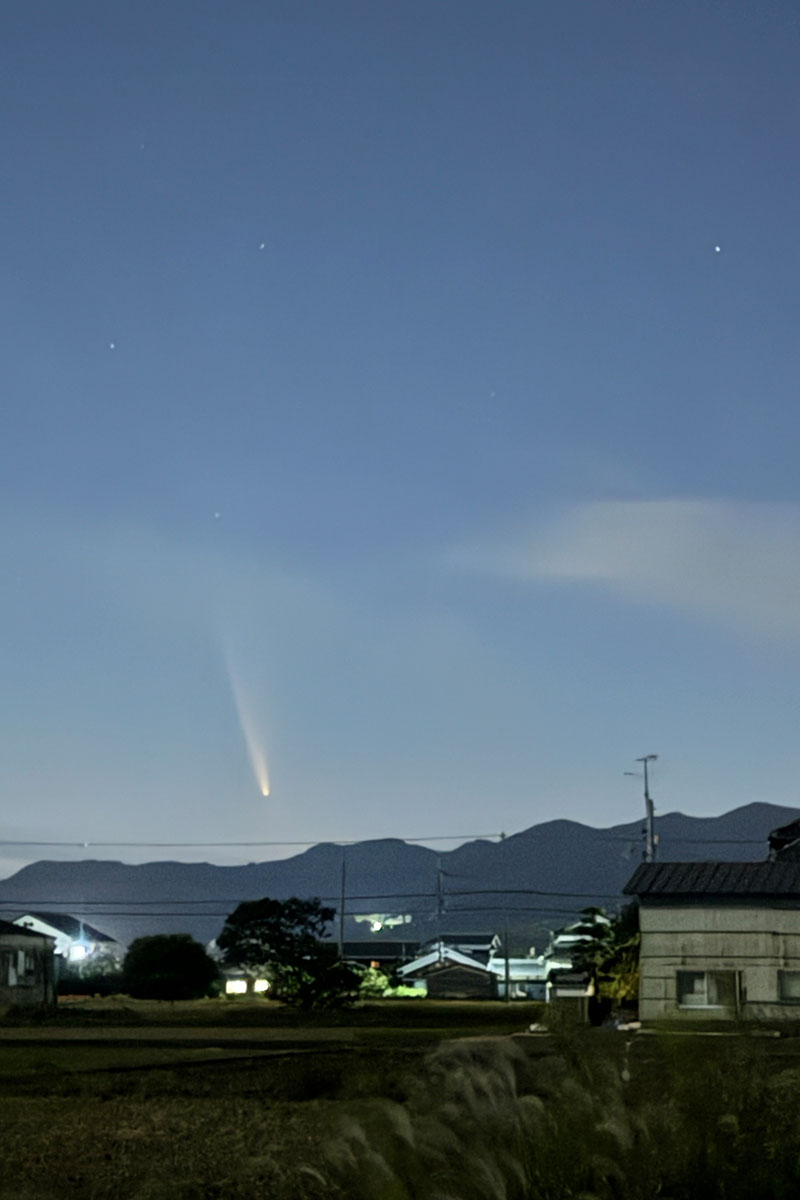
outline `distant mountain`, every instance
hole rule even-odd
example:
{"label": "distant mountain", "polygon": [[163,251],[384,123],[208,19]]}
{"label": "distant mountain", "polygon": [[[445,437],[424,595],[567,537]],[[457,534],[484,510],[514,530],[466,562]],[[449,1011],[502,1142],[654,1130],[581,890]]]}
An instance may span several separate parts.
{"label": "distant mountain", "polygon": [[[113,861],[35,862],[0,883],[0,918],[11,919],[26,911],[68,912],[83,917],[124,944],[145,933],[185,931],[206,942],[218,934],[226,916],[240,901],[262,897],[317,896],[339,910],[345,865],[345,932],[348,940],[369,938],[369,925],[352,920],[356,913],[408,914],[412,923],[382,930],[374,936],[421,940],[442,932],[501,930],[507,920],[516,943],[527,944],[545,929],[559,928],[582,908],[593,904],[611,907],[620,902],[621,890],[642,857],[642,820],[601,830],[568,820],[552,820],[496,842],[474,840],[446,853],[392,839],[368,841],[344,847],[323,843],[287,860],[230,867],[201,863],[156,862],[135,866]],[[768,832],[800,816],[800,810],[755,802],[715,818],[696,818],[673,812],[656,818],[660,861],[757,860],[766,858]]]}

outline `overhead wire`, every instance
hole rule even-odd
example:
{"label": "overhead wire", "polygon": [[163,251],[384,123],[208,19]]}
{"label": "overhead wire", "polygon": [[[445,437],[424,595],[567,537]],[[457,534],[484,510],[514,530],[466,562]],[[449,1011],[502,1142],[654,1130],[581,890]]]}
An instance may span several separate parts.
{"label": "overhead wire", "polygon": [[[468,841],[499,839],[492,844],[502,845],[521,835],[507,835],[495,832],[412,837],[396,836],[376,838],[229,841],[136,841],[0,839],[0,847],[17,848],[25,847],[79,849],[104,848],[153,849],[238,849],[268,847],[285,847],[352,846],[378,841],[400,841],[410,844],[426,844],[430,842]],[[709,845],[764,845],[764,838],[711,838],[687,836],[660,832],[659,846],[669,843]],[[600,834],[596,840],[629,843],[638,841],[638,835]]]}
{"label": "overhead wire", "polygon": [[0,846],[13,847],[50,847],[84,849],[95,847],[112,848],[250,848],[264,847],[321,846],[329,845],[338,846],[356,845],[374,841],[401,841],[412,844],[431,842],[485,840],[504,837],[502,833],[491,833],[436,835],[417,837],[396,837],[345,839],[264,840],[248,841],[117,841],[91,840],[62,841],[20,840],[0,839]]}
{"label": "overhead wire", "polygon": [[[538,889],[510,888],[491,888],[487,889],[456,889],[440,893],[436,891],[415,892],[411,891],[388,893],[371,892],[354,895],[348,893],[346,899],[350,902],[385,900],[430,900],[439,898],[489,896],[541,896],[547,898],[603,899],[617,899],[619,892],[607,893],[599,890],[590,892],[572,892]],[[30,899],[4,898],[0,896],[0,908],[18,907],[20,903],[39,906],[50,905],[79,904],[93,907],[100,904],[107,906],[131,905],[143,908],[155,905],[180,905],[241,904],[248,900],[234,897],[212,897],[201,899],[182,899],[178,897],[143,900],[132,898],[123,899],[81,900],[70,898]],[[341,899],[341,894],[316,897],[322,901],[337,901]]]}
{"label": "overhead wire", "polygon": [[[72,906],[69,915],[83,915],[90,917],[188,917],[212,917],[226,919],[230,914],[231,910],[227,908],[223,910],[190,914],[165,910],[150,911],[146,913],[127,911],[94,909],[84,915],[80,908]],[[445,909],[445,916],[461,913],[477,914],[488,912],[529,913],[545,913],[574,914],[576,910],[572,907],[529,906],[515,906],[511,908],[504,906],[458,906]],[[433,916],[432,908],[416,909],[411,907],[409,915],[420,917]],[[368,909],[357,910],[347,909],[347,917],[372,915]],[[7,907],[0,904],[0,909]],[[14,910],[20,909],[18,904]],[[12,906],[7,906],[10,912]]]}
{"label": "overhead wire", "polygon": [[[232,907],[245,901],[233,897],[134,899],[77,900],[73,898],[29,899],[0,896],[0,911],[11,911],[21,907],[68,906],[72,912],[84,913],[88,916],[167,917],[227,917]],[[398,840],[411,844],[434,842],[501,839],[496,845],[508,844],[503,833],[481,833],[374,839],[220,841],[192,842],[96,841],[45,841],[0,839],[0,847],[22,847],[88,849],[93,847],[112,848],[206,848],[311,847],[327,845],[343,847],[362,844],[366,841]],[[444,892],[372,892],[346,896],[349,916],[370,915],[369,911],[353,909],[352,904],[390,900],[399,901],[416,916],[429,915],[430,909],[415,909],[408,901],[452,899],[486,896],[503,896],[514,899],[513,912],[552,913],[573,913],[576,906],[553,907],[539,904],[525,905],[518,903],[519,898],[528,897],[619,902],[621,894],[598,891],[564,891],[548,889],[502,888],[449,889]],[[662,833],[660,843],[662,850],[665,843],[716,845],[762,845],[763,839],[733,838],[724,839],[685,837]],[[447,908],[448,913],[479,913],[504,911],[510,906],[507,902],[504,906],[480,905],[452,905]],[[602,835],[601,841],[636,842],[636,835]],[[324,901],[337,903],[342,899],[340,895],[319,897]],[[209,905],[224,905],[226,910],[208,909]],[[187,906],[194,906],[194,912],[185,911]],[[453,874],[451,878],[470,878]]]}

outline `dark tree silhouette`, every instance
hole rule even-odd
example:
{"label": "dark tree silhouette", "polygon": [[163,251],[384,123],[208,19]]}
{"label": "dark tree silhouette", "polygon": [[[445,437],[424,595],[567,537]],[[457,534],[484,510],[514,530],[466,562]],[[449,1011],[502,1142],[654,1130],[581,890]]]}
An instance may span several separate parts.
{"label": "dark tree silhouette", "polygon": [[267,898],[242,903],[229,916],[217,941],[227,963],[238,966],[253,976],[264,975],[270,982],[272,995],[285,1002],[307,1008],[329,1007],[350,1002],[358,992],[361,974],[338,958],[336,946],[322,940],[328,925],[335,917],[335,910],[323,906],[318,899],[304,900],[293,897],[284,901]]}
{"label": "dark tree silhouette", "polygon": [[143,936],[132,941],[124,960],[122,971],[122,986],[127,993],[136,998],[174,1000],[199,998],[209,994],[219,975],[217,966],[206,952],[203,946],[187,934]]}
{"label": "dark tree silhouette", "polygon": [[596,983],[598,994],[620,1004],[634,1003],[638,999],[640,934],[638,905],[635,901],[625,905],[616,916],[608,919],[601,909],[590,907],[582,911],[580,924],[573,931],[583,935],[583,940],[576,944],[573,956],[573,965],[592,974]]}

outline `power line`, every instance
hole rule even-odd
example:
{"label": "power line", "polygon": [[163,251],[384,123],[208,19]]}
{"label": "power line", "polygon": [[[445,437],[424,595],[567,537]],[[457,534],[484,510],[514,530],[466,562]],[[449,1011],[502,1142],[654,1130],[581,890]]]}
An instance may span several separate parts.
{"label": "power line", "polygon": [[761,845],[765,845],[765,839],[761,838],[745,839],[741,838],[721,839],[713,839],[686,837],[667,834],[668,835],[660,835],[660,840],[676,842],[681,844],[686,843],[702,844],[725,845],[729,844],[734,845],[754,844]]}
{"label": "power line", "polygon": [[[201,913],[190,913],[164,910],[150,911],[146,913],[114,910],[92,910],[84,915],[88,917],[168,917],[172,918],[201,917],[227,918],[230,914],[230,909]],[[576,909],[570,907],[531,906],[516,906],[509,911],[509,916],[525,913],[553,913],[573,915]],[[499,906],[458,906],[445,909],[444,917],[459,914],[480,914],[492,912],[507,912],[506,908]],[[412,907],[409,915],[417,917],[432,917],[432,909],[416,909]],[[348,916],[371,915],[369,910],[348,909]],[[82,913],[81,909],[73,907],[69,915]]]}
{"label": "power line", "polygon": [[[680,844],[689,843],[708,845],[766,845],[765,838],[736,838],[724,839],[696,837],[685,837],[678,835],[659,833],[659,845],[668,842],[672,842]],[[629,836],[621,835],[610,835],[604,836],[598,840],[623,842],[629,844],[637,841],[636,833]]]}
{"label": "power line", "polygon": [[[182,899],[175,896],[159,899],[141,900],[136,898],[91,900],[77,900],[73,898],[49,899],[0,899],[0,908],[17,907],[21,904],[33,905],[62,904],[93,906],[98,904],[109,905],[134,905],[142,907],[167,904],[173,905],[238,904],[250,901],[235,897],[209,897],[202,899]],[[540,896],[549,898],[617,899],[620,892],[607,893],[600,891],[578,892],[517,888],[449,889],[443,893],[445,899],[455,897],[474,897],[484,895],[515,896]],[[370,892],[354,895],[348,894],[347,900],[357,901],[436,899],[441,894],[437,891],[405,891],[389,893]],[[321,901],[336,901],[340,896],[318,896]]]}
{"label": "power line", "polygon": [[[400,841],[410,844],[421,844],[432,842],[485,840],[500,839],[503,834],[495,832],[411,837],[395,836],[379,838],[232,841],[123,841],[87,840],[26,840],[0,839],[0,847],[29,847],[83,849],[95,848],[141,848],[145,849],[194,848],[233,848],[339,846],[361,845],[376,841]],[[671,842],[682,844],[727,845],[765,845],[765,838],[712,838],[683,836],[669,833],[660,833],[660,843]],[[636,833],[629,835],[602,835],[596,840],[629,843],[636,840]]]}
{"label": "power line", "polygon": [[484,840],[502,837],[501,833],[472,833],[470,834],[436,835],[417,837],[390,837],[366,839],[327,839],[189,842],[185,841],[166,842],[162,841],[60,841],[14,840],[0,839],[0,846],[13,847],[57,847],[79,849],[86,849],[94,847],[116,848],[242,848],[334,845],[338,846],[357,845],[373,841],[401,841],[413,844],[430,842]]}

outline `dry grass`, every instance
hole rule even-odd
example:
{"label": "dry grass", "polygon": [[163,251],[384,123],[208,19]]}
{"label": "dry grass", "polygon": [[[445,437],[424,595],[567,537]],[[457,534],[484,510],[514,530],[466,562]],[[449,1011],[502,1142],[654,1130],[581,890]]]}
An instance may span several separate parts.
{"label": "dry grass", "polygon": [[697,1200],[793,1200],[800,1192],[800,1048],[790,1042],[636,1038],[597,1034],[449,1040],[428,1051],[415,1029],[381,1046],[377,1026],[365,1040],[343,1046],[329,1041],[284,1055],[215,1059],[211,1048],[161,1047],[122,1048],[113,1062],[114,1046],[0,1045],[0,1200],[240,1200],[579,1200]]}

